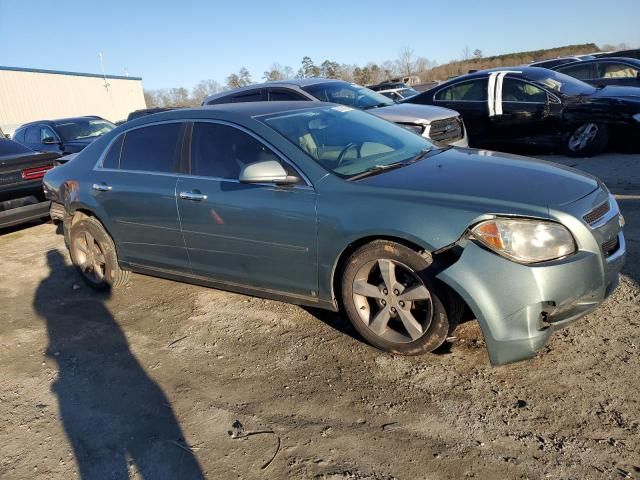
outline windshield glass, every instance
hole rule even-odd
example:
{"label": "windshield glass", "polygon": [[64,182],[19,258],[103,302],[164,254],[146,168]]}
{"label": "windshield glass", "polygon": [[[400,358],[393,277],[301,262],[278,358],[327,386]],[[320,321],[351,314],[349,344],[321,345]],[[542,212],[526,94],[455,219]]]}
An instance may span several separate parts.
{"label": "windshield glass", "polygon": [[418,94],[419,92],[412,88],[405,88],[398,90],[398,92],[404,99],[409,98]]}
{"label": "windshield glass", "polygon": [[301,88],[321,101],[341,104],[361,109],[366,109],[384,106],[394,105],[393,101],[386,97],[367,88],[345,82],[329,82],[302,87]]}
{"label": "windshield glass", "polygon": [[545,87],[565,94],[572,95],[589,94],[594,92],[595,88],[590,85],[575,78],[558,72],[545,69],[530,69],[532,70],[527,72],[527,77],[531,80]]}
{"label": "windshield glass", "polygon": [[281,134],[329,171],[346,178],[360,174],[370,169],[410,160],[425,150],[435,148],[433,144],[424,138],[392,123],[360,111],[344,106],[328,106],[263,116],[259,119]]}
{"label": "windshield glass", "polygon": [[79,119],[75,120],[55,123],[56,132],[61,136],[63,141],[67,142],[71,141],[97,137],[102,135],[110,131],[115,128],[115,125],[103,119]]}

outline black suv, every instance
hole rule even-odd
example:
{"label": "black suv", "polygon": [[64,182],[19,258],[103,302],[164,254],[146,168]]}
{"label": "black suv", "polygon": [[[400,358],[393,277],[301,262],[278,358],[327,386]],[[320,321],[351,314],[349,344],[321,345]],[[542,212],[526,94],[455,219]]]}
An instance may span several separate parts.
{"label": "black suv", "polygon": [[14,132],[13,140],[36,151],[61,153],[63,155],[79,152],[95,139],[115,128],[114,124],[98,116],[85,116],[52,120],[44,120],[31,122],[21,126]]}

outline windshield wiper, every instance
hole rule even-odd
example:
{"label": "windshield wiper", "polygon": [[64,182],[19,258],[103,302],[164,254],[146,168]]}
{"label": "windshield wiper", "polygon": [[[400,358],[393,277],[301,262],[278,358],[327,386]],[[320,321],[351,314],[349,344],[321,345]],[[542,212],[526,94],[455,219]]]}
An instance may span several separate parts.
{"label": "windshield wiper", "polygon": [[390,106],[390,104],[384,103],[380,103],[368,106],[363,108],[365,110],[376,108],[387,107],[385,106]]}
{"label": "windshield wiper", "polygon": [[380,173],[381,172],[396,168],[400,168],[417,162],[432,154],[437,154],[452,148],[452,146],[448,145],[439,148],[433,147],[426,148],[422,150],[415,156],[405,160],[389,164],[373,166],[366,170],[347,179],[349,181],[355,180]]}
{"label": "windshield wiper", "polygon": [[374,175],[381,172],[405,166],[405,161],[400,161],[402,162],[397,162],[389,164],[380,165],[376,165],[367,169],[360,173],[352,176],[347,179],[349,181],[357,180],[369,176]]}

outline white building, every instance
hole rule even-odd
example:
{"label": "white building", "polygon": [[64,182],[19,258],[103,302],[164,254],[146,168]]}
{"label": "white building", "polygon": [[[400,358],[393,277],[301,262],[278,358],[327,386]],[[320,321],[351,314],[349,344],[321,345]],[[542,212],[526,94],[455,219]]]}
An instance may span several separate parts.
{"label": "white building", "polygon": [[139,109],[145,108],[145,104],[142,85],[143,78],[83,73],[0,66],[0,128],[7,134],[11,134],[20,125],[32,121],[87,115],[97,115],[114,122],[125,119],[130,112]]}

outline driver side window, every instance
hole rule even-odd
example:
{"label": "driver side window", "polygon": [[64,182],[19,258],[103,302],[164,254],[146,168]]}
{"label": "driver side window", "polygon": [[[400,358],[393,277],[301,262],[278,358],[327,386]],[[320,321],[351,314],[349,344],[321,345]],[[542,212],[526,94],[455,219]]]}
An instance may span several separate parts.
{"label": "driver side window", "polygon": [[242,169],[245,165],[256,162],[270,160],[280,161],[276,154],[252,136],[236,128],[227,125],[212,123],[196,122],[193,127],[191,143],[191,175],[237,180]]}
{"label": "driver side window", "polygon": [[41,129],[40,133],[41,133],[40,137],[40,141],[43,143],[45,139],[51,139],[56,140],[57,136],[50,127],[46,126],[42,126]]}
{"label": "driver side window", "polygon": [[504,102],[538,103],[546,103],[547,99],[547,95],[544,90],[531,84],[520,80],[507,77],[504,80],[502,97]]}

